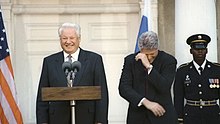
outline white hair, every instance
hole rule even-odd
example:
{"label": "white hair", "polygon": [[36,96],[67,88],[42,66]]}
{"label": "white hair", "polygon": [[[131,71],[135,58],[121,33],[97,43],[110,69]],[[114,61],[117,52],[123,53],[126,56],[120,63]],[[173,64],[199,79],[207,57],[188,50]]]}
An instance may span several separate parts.
{"label": "white hair", "polygon": [[66,22],[68,23],[64,23],[59,27],[58,31],[59,37],[61,36],[64,29],[67,28],[73,28],[76,32],[76,33],[78,36],[79,38],[81,35],[81,29],[79,25],[74,23],[72,23]]}
{"label": "white hair", "polygon": [[159,41],[158,37],[156,33],[152,31],[150,31],[142,33],[138,40],[138,45],[140,50],[144,48],[147,49],[158,49],[158,41]]}

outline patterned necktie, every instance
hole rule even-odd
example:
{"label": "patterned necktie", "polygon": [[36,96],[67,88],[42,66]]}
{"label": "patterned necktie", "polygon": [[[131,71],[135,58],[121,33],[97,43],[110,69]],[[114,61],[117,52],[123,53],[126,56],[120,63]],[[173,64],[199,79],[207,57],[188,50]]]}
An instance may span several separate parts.
{"label": "patterned necktie", "polygon": [[201,66],[197,69],[200,71],[200,75],[202,75],[203,68]]}
{"label": "patterned necktie", "polygon": [[71,62],[72,64],[72,57],[70,53],[67,57],[68,58],[68,62]]}

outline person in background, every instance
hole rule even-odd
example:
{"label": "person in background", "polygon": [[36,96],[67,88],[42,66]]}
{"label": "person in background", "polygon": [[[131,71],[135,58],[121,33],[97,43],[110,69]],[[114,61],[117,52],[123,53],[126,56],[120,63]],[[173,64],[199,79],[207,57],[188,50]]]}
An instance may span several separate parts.
{"label": "person in background", "polygon": [[178,67],[177,72],[175,77],[174,88],[174,105],[178,114],[178,119],[180,123],[189,124],[220,124],[220,109],[218,103],[217,105],[217,101],[220,97],[219,78],[220,80],[220,65],[216,63],[211,62],[206,59],[206,55],[208,52],[207,46],[211,39],[208,35],[204,34],[194,34],[187,39],[186,42],[191,47],[190,52],[194,58],[191,62],[183,64]]}
{"label": "person in background", "polygon": [[51,55],[44,58],[43,64],[38,90],[36,104],[36,110],[37,124],[71,124],[71,107],[69,101],[56,101],[48,102],[42,101],[42,97],[41,90],[44,87],[67,87],[67,79],[64,72],[62,68],[62,64],[69,59],[69,55],[71,55],[71,61],[79,61],[81,64],[81,69],[77,73],[74,79],[73,87],[76,86],[101,86],[101,100],[84,100],[76,101],[75,110],[75,117],[76,124],[108,124],[108,91],[106,77],[102,57],[98,54],[90,51],[84,50],[80,47],[80,41],[81,37],[80,26],[77,24],[69,23],[65,23],[61,25],[58,31],[60,39],[60,45],[63,50]]}
{"label": "person in background", "polygon": [[119,92],[122,97],[129,102],[127,117],[127,124],[178,124],[177,117],[172,101],[171,94],[171,86],[173,82],[176,70],[176,66],[177,62],[175,58],[171,55],[165,52],[158,49],[158,37],[155,32],[149,31],[150,32],[145,32],[140,35],[138,42],[140,52],[128,55],[125,58],[119,85]]}

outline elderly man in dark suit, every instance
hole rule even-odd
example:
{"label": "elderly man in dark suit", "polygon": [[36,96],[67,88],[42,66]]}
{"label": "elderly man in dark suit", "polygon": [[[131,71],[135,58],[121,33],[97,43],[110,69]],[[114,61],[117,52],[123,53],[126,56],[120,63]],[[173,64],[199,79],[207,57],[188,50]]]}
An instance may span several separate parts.
{"label": "elderly man in dark suit", "polygon": [[59,29],[58,31],[60,39],[60,43],[63,51],[54,54],[44,58],[41,76],[40,79],[37,97],[36,105],[36,109],[37,123],[40,124],[46,123],[49,124],[71,124],[71,109],[69,101],[49,102],[43,102],[41,96],[42,96],[41,91],[42,87],[67,87],[67,79],[63,70],[62,71],[62,66],[63,62],[68,61],[68,55],[72,56],[71,61],[79,61],[81,64],[81,69],[78,71],[74,80],[74,86],[101,86],[101,100],[88,101],[84,100],[80,101],[76,101],[75,113],[76,119],[76,124],[108,124],[108,92],[106,79],[104,67],[103,63],[102,58],[99,54],[89,51],[83,50],[80,46],[80,37],[81,39],[80,27],[78,24],[64,23]]}
{"label": "elderly man in dark suit", "polygon": [[140,37],[138,41],[140,52],[133,54],[128,55],[125,59],[124,65],[122,71],[119,87],[119,92],[121,96],[129,102],[129,105],[127,117],[127,124],[177,124],[177,118],[172,101],[170,90],[172,84],[174,79],[176,67],[177,62],[175,58],[167,53],[158,49],[158,37],[156,33],[151,31],[147,32],[144,32]]}
{"label": "elderly man in dark suit", "polygon": [[178,119],[181,123],[188,124],[220,124],[220,109],[218,103],[217,105],[217,101],[220,97],[220,87],[219,89],[220,83],[219,81],[220,77],[220,65],[216,63],[211,62],[206,59],[206,55],[208,52],[207,46],[211,39],[208,35],[204,34],[194,34],[186,40],[187,44],[191,46],[190,52],[193,57],[193,61],[185,64],[180,65],[177,71],[174,84],[174,103],[176,110],[178,114]]}

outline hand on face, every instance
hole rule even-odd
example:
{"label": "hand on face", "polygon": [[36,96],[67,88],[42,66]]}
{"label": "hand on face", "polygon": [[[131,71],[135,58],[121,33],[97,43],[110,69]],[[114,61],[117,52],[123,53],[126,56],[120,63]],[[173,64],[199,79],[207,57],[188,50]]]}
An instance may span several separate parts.
{"label": "hand on face", "polygon": [[149,67],[150,63],[147,57],[144,53],[138,53],[135,58],[136,61],[141,60],[142,63],[146,68]]}
{"label": "hand on face", "polygon": [[136,55],[135,58],[136,61],[141,60],[142,63],[147,69],[154,60],[158,54],[158,49],[142,49],[141,52]]}

